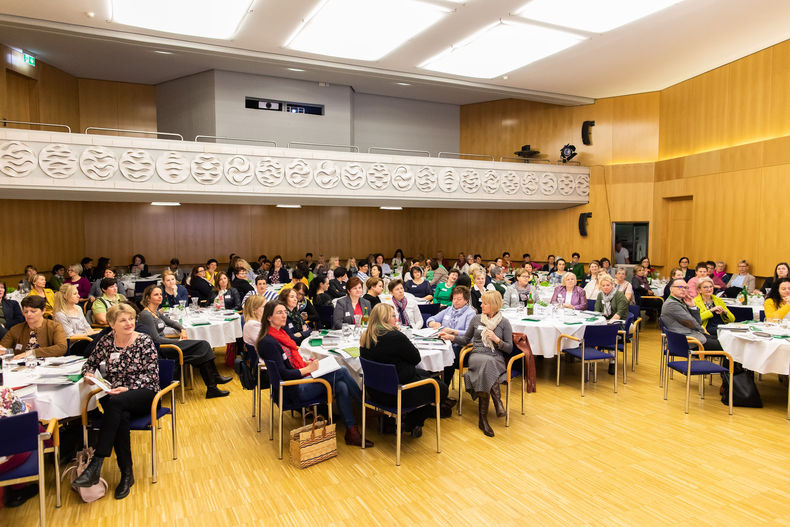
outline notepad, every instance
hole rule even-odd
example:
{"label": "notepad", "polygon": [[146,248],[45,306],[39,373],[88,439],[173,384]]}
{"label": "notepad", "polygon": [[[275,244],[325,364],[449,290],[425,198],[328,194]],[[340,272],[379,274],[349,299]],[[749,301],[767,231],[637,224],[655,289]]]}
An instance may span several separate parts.
{"label": "notepad", "polygon": [[358,347],[348,347],[342,349],[351,356],[356,358],[360,356],[360,348]]}
{"label": "notepad", "polygon": [[339,365],[337,361],[334,357],[329,356],[323,358],[318,361],[318,369],[311,373],[311,378],[316,378],[321,377],[334,371],[339,370],[341,366]]}

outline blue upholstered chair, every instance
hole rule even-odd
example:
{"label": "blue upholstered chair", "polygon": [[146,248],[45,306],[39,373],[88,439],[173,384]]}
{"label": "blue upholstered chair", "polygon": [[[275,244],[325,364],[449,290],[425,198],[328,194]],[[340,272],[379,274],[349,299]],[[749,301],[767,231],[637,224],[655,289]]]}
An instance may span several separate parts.
{"label": "blue upholstered chair", "polygon": [[[399,383],[396,368],[393,364],[385,364],[360,358],[363,375],[362,442],[362,448],[365,449],[366,423],[366,407],[396,419],[396,465],[400,466],[401,440],[401,417],[406,414],[421,407],[434,403],[436,410],[436,429],[437,453],[440,453],[440,390],[437,380],[430,378],[424,379],[403,385]],[[435,394],[435,401],[427,402],[414,406],[403,408],[402,403],[402,392],[424,385],[433,385]],[[385,404],[379,401],[375,401],[366,389],[371,388],[379,392],[396,397],[396,406]]]}
{"label": "blue upholstered chair", "polygon": [[749,321],[753,321],[753,311],[751,307],[727,306],[727,309],[733,314],[735,318],[735,322]]}
{"label": "blue upholstered chair", "polygon": [[[581,360],[581,396],[584,397],[586,368],[589,361],[615,360],[614,390],[617,394],[617,369],[616,365],[617,353],[619,334],[619,325],[615,324],[587,326],[582,338],[563,334],[558,337],[557,346],[557,386],[559,386],[560,374],[561,354],[565,353]],[[580,343],[576,348],[562,348],[565,339]],[[612,354],[603,350],[605,349],[612,350]],[[597,370],[593,376],[597,379]]]}

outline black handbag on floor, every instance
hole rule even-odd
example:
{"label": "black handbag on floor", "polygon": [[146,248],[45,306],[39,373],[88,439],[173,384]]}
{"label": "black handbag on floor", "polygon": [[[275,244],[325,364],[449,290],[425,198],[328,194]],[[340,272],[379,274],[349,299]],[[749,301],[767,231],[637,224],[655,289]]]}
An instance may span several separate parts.
{"label": "black handbag on floor", "polygon": [[[754,380],[754,373],[749,370],[742,370],[735,373],[733,377],[733,405],[741,407],[762,408],[763,406],[760,395]],[[729,405],[729,373],[722,373],[723,392],[721,400],[723,404]]]}

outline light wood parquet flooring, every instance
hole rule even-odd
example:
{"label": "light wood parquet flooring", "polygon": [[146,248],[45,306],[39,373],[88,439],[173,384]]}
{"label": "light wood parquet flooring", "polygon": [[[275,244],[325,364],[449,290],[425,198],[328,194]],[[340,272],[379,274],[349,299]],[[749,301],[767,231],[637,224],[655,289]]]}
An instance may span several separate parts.
{"label": "light wood parquet flooring", "polygon": [[[517,387],[510,429],[504,427],[504,419],[491,419],[497,437],[487,438],[478,430],[476,405],[466,397],[464,415],[441,420],[442,453],[435,453],[434,421],[428,420],[421,439],[404,436],[401,467],[395,467],[395,438],[369,430],[376,447],[364,450],[346,446],[341,439],[345,428],[338,426],[339,457],[304,471],[291,466],[286,458],[279,461],[265,425],[260,435],[251,414],[251,395],[234,379],[230,397],[205,401],[202,390],[188,391],[187,405],[179,405],[179,459],[171,460],[168,421],[159,436],[159,483],[150,483],[150,441],[147,433],[132,434],[136,483],[127,499],[118,502],[111,497],[119,476],[114,460],[105,464],[103,475],[111,486],[108,496],[93,504],[83,504],[67,486],[63,491],[63,508],[55,509],[53,472],[48,470],[47,512],[50,526],[90,525],[107,526],[172,525],[182,526],[253,525],[575,525],[790,525],[790,421],[786,420],[787,388],[773,375],[765,376],[759,386],[765,407],[761,409],[736,408],[732,417],[717,396],[719,379],[704,401],[698,398],[696,380],[692,381],[690,414],[683,413],[684,383],[679,375],[671,383],[667,402],[658,383],[659,331],[653,326],[643,331],[640,363],[616,395],[604,367],[597,383],[589,383],[584,399],[579,394],[579,365],[564,365],[561,387],[554,386],[555,359],[538,361],[538,392],[527,396],[525,416],[520,415]],[[16,509],[0,509],[0,525],[18,527],[38,525],[37,498]],[[288,416],[285,430],[298,422]],[[268,402],[264,397],[264,416],[268,416]]]}

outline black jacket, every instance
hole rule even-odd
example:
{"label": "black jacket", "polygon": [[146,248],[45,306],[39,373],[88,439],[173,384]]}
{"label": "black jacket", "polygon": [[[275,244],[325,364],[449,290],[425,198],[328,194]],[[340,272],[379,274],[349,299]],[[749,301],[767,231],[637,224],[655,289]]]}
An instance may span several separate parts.
{"label": "black jacket", "polygon": [[332,298],[340,298],[346,296],[347,293],[344,282],[342,283],[337,279],[333,279],[329,281],[329,288],[327,292]]}
{"label": "black jacket", "polygon": [[3,298],[1,304],[2,309],[5,322],[4,326],[0,326],[0,338],[4,335],[8,329],[17,324],[24,322],[25,320],[22,314],[20,304],[14,300]]}
{"label": "black jacket", "polygon": [[225,291],[223,300],[225,309],[231,310],[237,310],[241,309],[241,299],[239,293],[235,288],[231,287],[230,289]]}
{"label": "black jacket", "polygon": [[190,296],[194,297],[198,297],[200,306],[204,306],[212,301],[215,293],[210,283],[206,280],[196,275],[190,283]]}
{"label": "black jacket", "polygon": [[231,287],[237,290],[242,299],[248,293],[255,290],[254,289],[251,284],[245,279],[238,278],[234,278],[231,283]]}
{"label": "black jacket", "polygon": [[399,382],[405,384],[422,379],[418,376],[416,367],[421,360],[420,353],[407,336],[397,330],[393,330],[380,336],[377,344],[370,349],[364,347],[360,347],[360,356],[371,361],[395,365]]}

